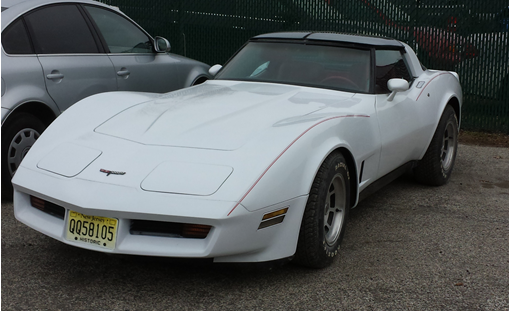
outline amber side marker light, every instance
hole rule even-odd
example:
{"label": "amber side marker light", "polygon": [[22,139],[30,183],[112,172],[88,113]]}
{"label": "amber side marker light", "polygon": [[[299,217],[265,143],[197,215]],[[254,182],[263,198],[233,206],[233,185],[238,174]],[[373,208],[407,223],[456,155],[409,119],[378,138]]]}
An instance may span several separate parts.
{"label": "amber side marker light", "polygon": [[281,209],[264,215],[258,229],[262,229],[271,226],[281,223],[283,221],[288,210],[288,207]]}
{"label": "amber side marker light", "polygon": [[202,239],[206,238],[211,228],[212,227],[207,225],[191,224],[183,224],[182,231],[182,236],[188,238],[197,238]]}

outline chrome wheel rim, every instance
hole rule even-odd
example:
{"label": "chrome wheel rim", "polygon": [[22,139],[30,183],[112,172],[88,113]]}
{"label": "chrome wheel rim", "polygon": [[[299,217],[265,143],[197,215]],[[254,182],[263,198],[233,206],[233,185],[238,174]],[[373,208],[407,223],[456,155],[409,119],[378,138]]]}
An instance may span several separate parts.
{"label": "chrome wheel rim", "polygon": [[446,127],[444,132],[440,158],[442,166],[445,171],[449,170],[452,164],[455,152],[456,144],[456,129],[453,123],[449,122]]}
{"label": "chrome wheel rim", "polygon": [[16,171],[20,164],[23,159],[40,135],[36,130],[30,128],[26,128],[21,130],[15,135],[10,144],[8,150],[8,160],[7,158],[9,172],[12,177]]}
{"label": "chrome wheel rim", "polygon": [[344,223],[346,207],[346,202],[345,181],[343,175],[337,173],[334,177],[329,186],[324,210],[324,233],[325,241],[328,246],[334,246],[340,235]]}

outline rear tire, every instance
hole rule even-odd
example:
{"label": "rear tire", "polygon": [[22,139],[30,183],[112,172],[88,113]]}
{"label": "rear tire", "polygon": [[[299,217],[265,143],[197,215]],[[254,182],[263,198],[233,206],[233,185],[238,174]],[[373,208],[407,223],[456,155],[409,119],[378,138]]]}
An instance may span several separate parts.
{"label": "rear tire", "polygon": [[335,152],[327,157],[321,166],[314,180],[305,209],[300,230],[296,254],[295,253],[294,262],[301,265],[312,268],[324,268],[331,264],[338,253],[345,229],[345,225],[348,215],[350,207],[350,182],[348,168],[345,160],[343,156],[340,152]]}
{"label": "rear tire", "polygon": [[447,105],[441,117],[440,121],[429,146],[423,158],[419,161],[418,165],[414,170],[415,177],[420,182],[428,185],[439,186],[446,184],[450,178],[454,165],[457,152],[458,142],[458,124],[457,117],[453,108],[449,105]]}
{"label": "rear tire", "polygon": [[2,127],[2,133],[1,137],[2,147],[1,157],[2,165],[2,198],[7,199],[12,199],[13,191],[11,180],[24,157],[46,127],[43,122],[30,113],[18,113],[10,118]]}

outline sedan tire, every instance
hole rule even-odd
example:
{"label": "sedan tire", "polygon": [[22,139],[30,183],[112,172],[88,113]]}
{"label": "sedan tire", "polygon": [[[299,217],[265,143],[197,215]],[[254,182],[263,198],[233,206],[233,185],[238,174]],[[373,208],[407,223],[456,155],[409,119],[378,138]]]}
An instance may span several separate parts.
{"label": "sedan tire", "polygon": [[33,115],[28,113],[18,113],[10,118],[4,126],[2,126],[2,156],[2,197],[8,199],[12,199],[13,191],[11,180],[24,157],[43,131],[45,128],[45,124]]}

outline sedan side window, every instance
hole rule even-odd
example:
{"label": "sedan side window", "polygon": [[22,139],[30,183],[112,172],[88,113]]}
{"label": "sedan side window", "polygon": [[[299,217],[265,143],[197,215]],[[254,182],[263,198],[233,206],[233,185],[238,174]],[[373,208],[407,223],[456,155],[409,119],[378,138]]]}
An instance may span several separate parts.
{"label": "sedan side window", "polygon": [[64,4],[62,5],[54,5],[35,10],[25,16],[28,28],[34,41],[36,54],[60,54],[83,53],[100,53],[93,36],[83,16],[76,5],[72,4]]}
{"label": "sedan side window", "polygon": [[153,53],[153,49],[152,40],[142,31],[135,25],[125,18],[118,14],[105,9],[92,6],[85,6],[85,7],[100,30],[111,53]]}
{"label": "sedan side window", "polygon": [[379,94],[390,93],[390,92],[387,86],[388,81],[393,78],[399,78],[407,80],[410,83],[412,79],[411,76],[402,56],[401,52],[396,50],[376,50],[376,84],[375,91]]}
{"label": "sedan side window", "polygon": [[11,54],[34,54],[34,52],[29,38],[24,24],[21,18],[14,22],[3,32],[1,37],[2,45],[6,53]]}

